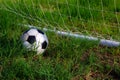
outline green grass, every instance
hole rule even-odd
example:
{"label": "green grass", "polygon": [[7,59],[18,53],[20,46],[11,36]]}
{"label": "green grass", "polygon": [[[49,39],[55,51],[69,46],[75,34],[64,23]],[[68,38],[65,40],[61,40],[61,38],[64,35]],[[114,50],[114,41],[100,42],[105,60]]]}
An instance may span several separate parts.
{"label": "green grass", "polygon": [[[114,80],[120,78],[119,74],[120,74],[120,47],[116,48],[111,48],[98,45],[98,42],[89,41],[84,39],[78,39],[69,37],[59,36],[54,33],[46,32],[49,40],[49,45],[45,53],[41,55],[36,55],[35,56],[36,52],[30,52],[25,50],[22,45],[20,39],[21,34],[28,28],[18,25],[19,23],[24,24],[29,24],[38,26],[42,27],[46,26],[46,27],[51,29],[56,28],[57,30],[68,31],[72,31],[72,32],[95,36],[108,38],[112,37],[113,39],[120,40],[120,30],[119,26],[120,18],[120,4],[119,6],[120,1],[116,0],[116,10],[114,4],[114,0],[103,0],[102,4],[101,3],[102,0],[98,0],[96,3],[96,0],[68,0],[68,5],[66,0],[60,0],[56,1],[52,0],[33,0],[33,3],[31,2],[32,0],[0,0],[0,80],[37,80],[82,80],[86,79],[87,80],[91,79],[96,80],[109,79]],[[103,20],[102,15],[105,15]],[[104,10],[102,13],[102,7]],[[117,14],[117,19],[116,17]]]}

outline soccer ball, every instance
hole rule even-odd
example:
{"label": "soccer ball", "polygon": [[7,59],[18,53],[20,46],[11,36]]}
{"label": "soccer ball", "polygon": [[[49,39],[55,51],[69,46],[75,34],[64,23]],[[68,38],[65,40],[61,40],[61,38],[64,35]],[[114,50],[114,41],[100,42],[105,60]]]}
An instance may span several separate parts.
{"label": "soccer ball", "polygon": [[23,45],[27,50],[32,51],[36,51],[38,55],[39,54],[42,54],[46,49],[48,45],[48,39],[45,33],[42,31],[38,29],[34,28],[30,28],[30,29],[26,31],[22,34],[21,38]]}

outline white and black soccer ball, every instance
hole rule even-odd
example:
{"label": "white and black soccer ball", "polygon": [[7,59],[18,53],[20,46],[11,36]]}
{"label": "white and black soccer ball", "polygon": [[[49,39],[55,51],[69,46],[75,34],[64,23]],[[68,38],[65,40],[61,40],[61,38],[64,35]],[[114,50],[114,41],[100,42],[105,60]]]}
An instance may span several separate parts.
{"label": "white and black soccer ball", "polygon": [[43,31],[40,30],[35,28],[32,28],[26,31],[22,34],[21,39],[23,43],[23,46],[28,50],[32,51],[36,51],[37,53],[38,54],[42,54],[46,49],[48,45],[48,39],[46,35]]}

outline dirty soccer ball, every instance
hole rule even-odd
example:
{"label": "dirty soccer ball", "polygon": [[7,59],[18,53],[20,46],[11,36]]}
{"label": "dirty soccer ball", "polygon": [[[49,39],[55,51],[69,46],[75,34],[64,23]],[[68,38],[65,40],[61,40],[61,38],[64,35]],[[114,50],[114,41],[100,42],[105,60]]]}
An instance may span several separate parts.
{"label": "dirty soccer ball", "polygon": [[35,28],[32,28],[24,32],[22,36],[21,35],[21,39],[23,43],[23,45],[27,50],[32,51],[36,51],[38,55],[39,54],[42,54],[46,49],[48,45],[48,39],[45,33],[40,30]]}

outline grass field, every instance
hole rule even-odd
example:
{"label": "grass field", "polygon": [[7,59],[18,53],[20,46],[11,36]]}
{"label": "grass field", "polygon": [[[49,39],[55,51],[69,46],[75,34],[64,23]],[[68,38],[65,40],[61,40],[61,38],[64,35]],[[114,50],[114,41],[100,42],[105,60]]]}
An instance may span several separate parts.
{"label": "grass field", "polygon": [[120,79],[120,47],[114,48],[107,47],[98,45],[98,42],[89,41],[84,39],[78,39],[69,37],[59,36],[54,33],[50,32],[46,32],[49,40],[49,45],[45,53],[41,55],[36,55],[35,56],[36,52],[29,52],[24,49],[20,41],[20,37],[23,32],[28,29],[18,24],[29,24],[37,26],[49,28],[58,30],[67,31],[80,34],[90,35],[101,38],[112,39],[110,38],[120,41],[120,4],[119,0],[82,0],[0,0],[0,80],[103,80],[116,80]]}

